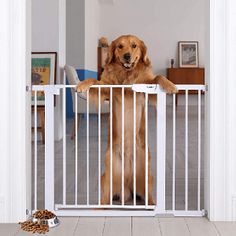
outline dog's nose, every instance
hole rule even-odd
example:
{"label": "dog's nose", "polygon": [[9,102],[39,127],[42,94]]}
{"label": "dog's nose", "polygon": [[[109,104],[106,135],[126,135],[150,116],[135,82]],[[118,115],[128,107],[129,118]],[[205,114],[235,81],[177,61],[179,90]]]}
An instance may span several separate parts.
{"label": "dog's nose", "polygon": [[130,61],[131,57],[131,54],[129,53],[125,53],[124,56],[123,56],[126,61]]}

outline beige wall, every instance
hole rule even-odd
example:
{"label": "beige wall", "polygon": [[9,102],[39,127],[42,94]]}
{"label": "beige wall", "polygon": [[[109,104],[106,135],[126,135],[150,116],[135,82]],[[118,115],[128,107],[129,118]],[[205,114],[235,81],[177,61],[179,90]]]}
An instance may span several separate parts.
{"label": "beige wall", "polygon": [[185,40],[194,40],[199,41],[200,49],[200,66],[204,66],[205,62],[205,43],[206,21],[205,16],[208,11],[207,0],[183,0],[179,1],[167,0],[151,0],[147,1],[139,0],[122,0],[116,1],[108,0],[106,4],[101,1],[100,20],[100,35],[106,36],[111,40],[122,34],[135,34],[145,41],[148,47],[148,52],[155,72],[165,74],[166,67],[170,66],[170,59],[174,58],[177,63],[177,42]]}

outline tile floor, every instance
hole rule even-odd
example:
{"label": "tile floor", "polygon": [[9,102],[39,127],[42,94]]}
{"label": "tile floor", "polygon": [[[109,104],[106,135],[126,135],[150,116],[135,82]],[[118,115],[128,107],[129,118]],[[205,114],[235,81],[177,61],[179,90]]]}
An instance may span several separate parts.
{"label": "tile floor", "polygon": [[[61,224],[57,227],[52,229],[45,235],[52,236],[127,236],[191,236],[236,236],[236,222],[210,222],[205,218],[177,218],[137,217],[101,217],[97,218],[93,217],[69,217],[65,218],[60,218]],[[0,224],[0,236],[27,236],[32,234],[22,231],[17,224]],[[38,236],[40,234],[34,234]]]}

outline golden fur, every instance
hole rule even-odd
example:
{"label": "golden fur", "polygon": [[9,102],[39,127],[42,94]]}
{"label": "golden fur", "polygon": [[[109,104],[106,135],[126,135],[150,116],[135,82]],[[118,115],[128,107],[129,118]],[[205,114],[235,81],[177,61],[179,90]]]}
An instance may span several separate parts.
{"label": "golden fur", "polygon": [[[147,56],[147,49],[143,41],[132,35],[124,35],[113,41],[109,47],[109,51],[106,65],[99,81],[92,79],[88,79],[77,85],[77,92],[83,92],[89,89],[93,84],[102,85],[106,84],[111,85],[140,84],[159,84],[168,93],[177,93],[177,87],[163,76],[154,76],[149,58]],[[132,197],[133,191],[133,128],[134,124],[133,109],[133,93],[131,89],[125,89],[124,103],[124,184],[124,201],[126,202]],[[121,88],[113,89],[113,95],[112,100],[113,104],[112,115],[112,144],[113,160],[112,164],[113,182],[113,196],[117,195],[121,198],[121,176],[122,164],[121,160],[122,152],[121,126],[122,103]],[[145,116],[144,93],[137,93],[136,100],[136,192],[144,201],[145,197]],[[102,204],[109,204],[110,184],[110,131],[108,134],[108,143],[105,160],[105,170],[101,180],[102,184]],[[148,152],[148,204],[155,204],[152,196],[153,186],[153,177],[151,173],[150,163],[151,157],[150,152]],[[101,91],[101,101],[109,100],[110,96],[110,90],[104,87]],[[90,88],[90,94],[91,98],[96,104],[98,100],[98,93],[96,88]]]}

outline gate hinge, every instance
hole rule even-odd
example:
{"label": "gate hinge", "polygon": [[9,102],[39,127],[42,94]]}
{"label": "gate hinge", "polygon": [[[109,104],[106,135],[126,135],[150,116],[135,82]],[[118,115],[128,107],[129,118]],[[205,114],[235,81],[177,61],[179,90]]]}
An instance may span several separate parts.
{"label": "gate hinge", "polygon": [[26,92],[28,92],[32,91],[31,86],[27,85],[26,88]]}
{"label": "gate hinge", "polygon": [[26,209],[26,214],[27,218],[30,218],[31,216],[31,211],[28,209]]}
{"label": "gate hinge", "polygon": [[202,211],[202,215],[203,217],[207,217],[208,215],[208,211],[204,209]]}

